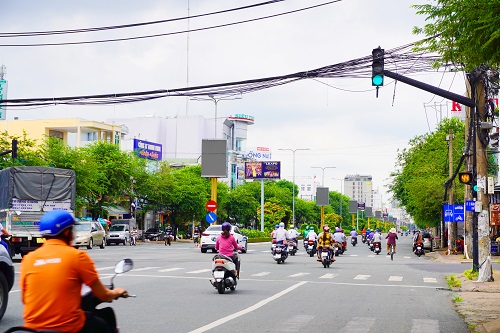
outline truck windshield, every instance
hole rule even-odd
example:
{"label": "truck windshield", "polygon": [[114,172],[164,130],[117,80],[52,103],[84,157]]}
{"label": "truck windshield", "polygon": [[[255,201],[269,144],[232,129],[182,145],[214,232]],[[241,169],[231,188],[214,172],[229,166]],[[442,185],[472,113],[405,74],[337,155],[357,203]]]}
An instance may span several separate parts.
{"label": "truck windshield", "polygon": [[126,226],[120,225],[112,225],[109,230],[110,231],[124,231],[124,227]]}

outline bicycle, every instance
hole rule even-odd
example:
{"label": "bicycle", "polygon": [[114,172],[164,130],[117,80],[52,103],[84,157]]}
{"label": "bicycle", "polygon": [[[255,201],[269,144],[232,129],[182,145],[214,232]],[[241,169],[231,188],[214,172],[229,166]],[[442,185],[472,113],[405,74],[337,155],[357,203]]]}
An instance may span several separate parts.
{"label": "bicycle", "polygon": [[390,251],[389,253],[391,257],[391,260],[393,260],[393,258],[395,251],[395,246],[396,245],[393,244],[389,245],[389,249]]}

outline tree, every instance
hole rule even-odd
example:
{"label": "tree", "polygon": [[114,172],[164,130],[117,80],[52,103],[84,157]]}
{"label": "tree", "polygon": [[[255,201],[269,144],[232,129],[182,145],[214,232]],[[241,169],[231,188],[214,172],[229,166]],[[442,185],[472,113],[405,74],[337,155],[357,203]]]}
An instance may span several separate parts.
{"label": "tree", "polygon": [[[457,165],[464,145],[464,124],[455,118],[442,120],[435,132],[415,137],[410,142],[409,147],[402,150],[398,155],[396,163],[396,171],[391,174],[392,179],[389,189],[395,199],[399,200],[406,210],[414,219],[416,224],[422,227],[427,226],[439,226],[441,215],[441,206],[444,195],[444,183],[448,178],[448,150],[446,136],[450,128],[453,129],[455,153],[453,165]],[[463,202],[464,192],[464,187],[456,183],[453,193],[457,201]]]}
{"label": "tree", "polygon": [[500,5],[498,1],[484,0],[436,0],[435,4],[413,5],[419,15],[425,15],[428,22],[424,27],[414,27],[413,34],[424,34],[427,38],[417,44],[417,49],[440,53],[442,63],[450,62],[464,66],[469,71],[486,63],[489,67],[498,67],[500,63]]}

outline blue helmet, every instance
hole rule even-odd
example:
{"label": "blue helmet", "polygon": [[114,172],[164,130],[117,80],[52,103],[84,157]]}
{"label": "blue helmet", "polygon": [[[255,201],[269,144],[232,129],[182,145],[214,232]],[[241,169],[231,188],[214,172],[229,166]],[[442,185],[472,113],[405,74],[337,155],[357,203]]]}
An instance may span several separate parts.
{"label": "blue helmet", "polygon": [[42,235],[51,236],[55,236],[59,234],[63,230],[77,223],[72,215],[66,211],[62,210],[53,210],[44,214],[40,220],[39,229]]}
{"label": "blue helmet", "polygon": [[231,229],[231,224],[228,222],[224,222],[222,225],[222,231],[230,231]]}
{"label": "blue helmet", "polygon": [[380,232],[380,229],[376,229],[376,232]]}
{"label": "blue helmet", "polygon": [[277,224],[276,223],[275,228],[279,228],[279,225]]}

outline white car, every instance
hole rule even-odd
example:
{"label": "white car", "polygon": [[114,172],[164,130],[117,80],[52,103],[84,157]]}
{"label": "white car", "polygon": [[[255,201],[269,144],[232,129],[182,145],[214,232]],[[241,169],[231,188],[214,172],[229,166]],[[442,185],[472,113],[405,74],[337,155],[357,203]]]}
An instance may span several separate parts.
{"label": "white car", "polygon": [[[205,254],[209,248],[212,252],[216,252],[215,247],[216,238],[221,234],[222,230],[222,225],[210,225],[206,230],[202,232],[200,244],[201,244],[201,252]],[[231,229],[231,233],[236,240],[237,244],[242,247],[242,253],[247,253],[247,237],[242,234],[237,226],[232,225]]]}

